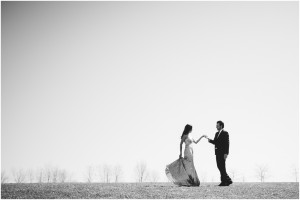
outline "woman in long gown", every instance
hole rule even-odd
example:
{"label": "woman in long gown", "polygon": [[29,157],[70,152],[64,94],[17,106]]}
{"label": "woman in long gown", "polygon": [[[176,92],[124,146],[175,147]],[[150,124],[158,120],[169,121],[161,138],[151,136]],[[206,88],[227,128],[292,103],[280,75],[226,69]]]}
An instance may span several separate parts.
{"label": "woman in long gown", "polygon": [[[196,141],[189,137],[189,134],[192,130],[192,126],[188,124],[187,123],[181,137],[180,148],[180,152],[179,159],[178,159],[172,163],[166,166],[166,170],[165,171],[167,176],[170,181],[177,185],[182,186],[199,186],[200,182],[197,173],[195,169],[193,158],[193,152],[192,143],[196,143],[197,144],[203,137],[207,137],[204,135],[202,136]],[[185,143],[184,156],[182,159],[182,144]]]}

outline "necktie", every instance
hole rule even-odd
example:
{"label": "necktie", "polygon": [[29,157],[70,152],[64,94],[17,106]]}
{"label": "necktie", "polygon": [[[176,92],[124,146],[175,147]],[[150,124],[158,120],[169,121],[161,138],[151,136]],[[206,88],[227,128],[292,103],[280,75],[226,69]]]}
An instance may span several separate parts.
{"label": "necktie", "polygon": [[217,139],[220,135],[221,131],[220,131],[217,137]]}

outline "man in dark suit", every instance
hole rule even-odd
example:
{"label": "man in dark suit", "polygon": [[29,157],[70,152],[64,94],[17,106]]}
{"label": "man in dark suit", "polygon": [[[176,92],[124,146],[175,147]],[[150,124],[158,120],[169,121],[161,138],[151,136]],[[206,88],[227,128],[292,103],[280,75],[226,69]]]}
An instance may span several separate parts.
{"label": "man in dark suit", "polygon": [[221,184],[220,182],[219,186],[228,186],[233,183],[232,182],[231,178],[228,175],[226,171],[226,160],[229,153],[229,135],[227,131],[223,130],[224,126],[224,124],[222,121],[218,121],[216,127],[218,131],[215,135],[214,140],[207,138],[209,142],[215,145],[215,151],[217,166],[220,172],[221,176]]}

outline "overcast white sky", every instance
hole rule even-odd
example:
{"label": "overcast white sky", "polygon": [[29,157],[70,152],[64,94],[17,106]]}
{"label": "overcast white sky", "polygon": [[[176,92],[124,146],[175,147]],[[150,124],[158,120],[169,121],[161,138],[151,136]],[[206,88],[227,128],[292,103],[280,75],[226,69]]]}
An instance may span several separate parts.
{"label": "overcast white sky", "polygon": [[[180,137],[186,123],[193,125],[192,137],[197,138],[206,133],[212,139],[216,130],[215,125],[218,120],[223,120],[230,135],[230,151],[227,163],[227,171],[235,171],[240,181],[244,175],[246,181],[258,181],[255,176],[255,168],[259,165],[267,165],[269,169],[268,181],[294,181],[292,166],[298,166],[299,158],[299,2],[289,2],[1,2],[1,45],[1,82],[2,121],[1,134],[1,168],[9,172],[13,168],[34,169],[48,165],[64,168],[73,173],[76,180],[82,181],[87,165],[120,164],[124,169],[123,181],[134,181],[134,168],[138,161],[145,161],[150,171],[157,170],[160,174],[160,181],[167,181],[164,174],[165,166],[178,158]],[[194,147],[196,168],[200,179],[219,181],[219,173],[215,162],[214,147],[204,139]]]}

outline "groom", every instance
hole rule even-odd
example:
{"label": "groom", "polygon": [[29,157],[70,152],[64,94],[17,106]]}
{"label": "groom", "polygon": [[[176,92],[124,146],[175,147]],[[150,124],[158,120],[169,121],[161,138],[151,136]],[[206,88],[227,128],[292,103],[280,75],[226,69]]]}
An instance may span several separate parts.
{"label": "groom", "polygon": [[229,153],[229,135],[227,131],[223,130],[224,126],[224,124],[222,121],[218,121],[216,127],[218,131],[215,135],[214,140],[207,138],[209,142],[215,145],[215,151],[217,166],[220,172],[221,176],[221,184],[220,182],[219,186],[228,186],[233,183],[232,182],[231,178],[228,175],[226,171],[226,160]]}

